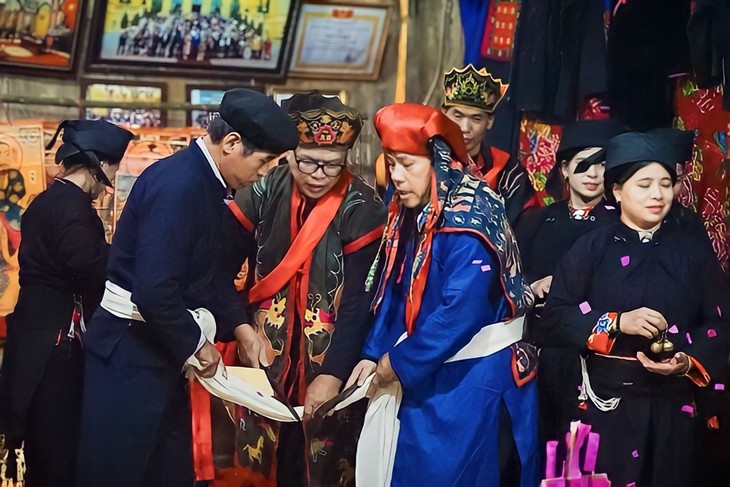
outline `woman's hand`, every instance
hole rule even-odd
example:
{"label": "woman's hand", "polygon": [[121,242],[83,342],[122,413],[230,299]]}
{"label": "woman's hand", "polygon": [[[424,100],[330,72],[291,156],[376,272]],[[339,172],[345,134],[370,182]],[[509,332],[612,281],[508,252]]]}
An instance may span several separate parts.
{"label": "woman's hand", "polygon": [[640,336],[650,339],[657,337],[663,331],[667,329],[667,322],[661,313],[647,307],[643,307],[629,312],[621,313],[619,320],[618,326],[621,333]]}
{"label": "woman's hand", "polygon": [[656,362],[650,359],[642,352],[637,352],[637,360],[649,371],[658,374],[667,376],[674,375],[684,375],[688,373],[691,366],[691,362],[688,355],[683,352],[678,352],[671,358]]}

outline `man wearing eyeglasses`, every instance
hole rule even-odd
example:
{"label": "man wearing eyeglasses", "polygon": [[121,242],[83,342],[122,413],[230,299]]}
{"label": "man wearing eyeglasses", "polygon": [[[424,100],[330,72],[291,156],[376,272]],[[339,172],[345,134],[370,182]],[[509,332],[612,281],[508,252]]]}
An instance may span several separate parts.
{"label": "man wearing eyeglasses", "polygon": [[377,252],[385,221],[385,207],[373,188],[347,170],[347,157],[362,128],[362,119],[356,110],[341,103],[340,98],[325,98],[317,91],[293,96],[282,104],[299,129],[299,143],[295,151],[290,151],[285,164],[275,168],[255,184],[238,192],[229,207],[246,230],[256,233],[258,248],[255,263],[255,284],[248,290],[257,334],[249,343],[248,357],[258,356],[290,405],[304,405],[304,423],[278,424],[269,422],[244,410],[236,414],[240,419],[236,437],[237,461],[254,478],[278,481],[278,486],[335,485],[343,474],[353,473],[357,438],[362,425],[364,407],[339,411],[321,421],[307,421],[319,406],[336,396],[358,359],[371,324],[370,297],[365,288],[368,272]]}

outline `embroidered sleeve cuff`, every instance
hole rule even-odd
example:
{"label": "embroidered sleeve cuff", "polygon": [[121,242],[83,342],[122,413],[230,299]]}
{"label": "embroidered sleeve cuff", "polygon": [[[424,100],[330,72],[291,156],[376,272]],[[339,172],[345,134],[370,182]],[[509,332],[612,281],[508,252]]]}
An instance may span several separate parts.
{"label": "embroidered sleeve cuff", "polygon": [[700,362],[692,356],[689,356],[690,362],[690,367],[685,376],[689,378],[696,386],[701,387],[706,387],[710,383],[711,377]]}
{"label": "embroidered sleeve cuff", "polygon": [[614,312],[608,312],[599,317],[597,323],[587,341],[587,348],[598,353],[609,354],[615,342],[618,331],[618,313]]}

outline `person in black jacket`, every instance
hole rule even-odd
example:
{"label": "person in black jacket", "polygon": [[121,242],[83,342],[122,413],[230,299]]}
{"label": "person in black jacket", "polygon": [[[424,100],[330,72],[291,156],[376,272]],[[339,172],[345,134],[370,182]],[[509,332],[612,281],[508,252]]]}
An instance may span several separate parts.
{"label": "person in black jacket", "polygon": [[[218,111],[221,117],[212,120],[207,133],[185,149],[148,167],[135,182],[119,221],[110,252],[106,287],[101,305],[89,325],[85,343],[86,363],[79,457],[79,484],[86,486],[189,486],[194,484],[190,412],[183,367],[193,355],[202,367],[198,374],[209,378],[216,373],[222,358],[212,342],[238,339],[243,364],[257,366],[259,341],[232,282],[243,261],[231,258],[233,235],[226,231],[238,225],[226,205],[232,190],[252,183],[265,174],[269,161],[297,146],[298,132],[293,122],[272,100],[260,93],[244,89],[227,90]],[[208,316],[210,327],[201,322],[200,316]],[[242,253],[252,246],[240,245]]]}
{"label": "person in black jacket", "polygon": [[[78,440],[83,379],[82,339],[84,318],[90,318],[99,303],[103,289],[108,250],[102,222],[92,207],[92,200],[99,196],[111,182],[133,134],[108,122],[75,120],[62,122],[56,134],[63,129],[63,143],[56,155],[56,161],[63,165],[63,172],[48,189],[37,196],[24,214],[21,226],[22,242],[19,249],[19,275],[21,288],[17,305],[8,319],[8,335],[0,383],[0,433],[6,434],[6,449],[20,448],[23,441],[27,472],[25,480],[29,486],[74,486],[75,460]],[[6,473],[13,474],[17,470],[11,466]]]}
{"label": "person in black jacket", "polygon": [[722,384],[728,351],[727,337],[730,295],[714,253],[700,233],[688,230],[671,211],[676,173],[676,151],[666,135],[630,132],[613,138],[607,146],[606,186],[621,208],[620,221],[604,226],[579,239],[557,266],[542,320],[552,339],[582,350],[581,416],[602,438],[595,471],[606,472],[613,485],[631,484],[668,487],[697,485],[691,474],[695,406],[693,402],[694,388]]}
{"label": "person in black jacket", "polygon": [[569,347],[564,343],[550,343],[540,321],[539,315],[550,291],[554,271],[558,263],[580,237],[595,229],[618,220],[619,210],[604,200],[604,177],[605,147],[610,139],[623,130],[617,122],[592,120],[565,125],[556,158],[557,162],[548,179],[548,191],[559,201],[547,207],[526,210],[518,221],[515,230],[526,277],[536,295],[538,306],[531,312],[528,322],[529,337],[540,349],[538,383],[541,434],[544,440],[557,440],[566,433],[578,410],[576,389],[580,380],[578,349]]}

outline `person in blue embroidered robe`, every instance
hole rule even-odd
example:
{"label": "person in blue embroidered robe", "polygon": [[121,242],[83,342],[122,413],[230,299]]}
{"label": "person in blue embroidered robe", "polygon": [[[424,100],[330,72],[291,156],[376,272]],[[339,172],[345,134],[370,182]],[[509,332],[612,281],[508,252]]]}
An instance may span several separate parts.
{"label": "person in blue embroidered robe", "polygon": [[[469,157],[460,130],[442,112],[422,105],[398,104],[385,107],[375,115],[375,125],[382,142],[391,182],[389,216],[382,244],[384,251],[372,268],[383,268],[375,299],[376,321],[364,347],[364,359],[356,366],[348,384],[361,383],[374,371],[373,390],[399,382],[403,392],[398,418],[400,422],[391,486],[433,485],[499,486],[498,426],[500,405],[505,404],[512,418],[514,434],[521,462],[521,486],[537,485],[536,403],[534,353],[522,340],[522,318],[534,298],[521,272],[515,239],[506,217],[502,199],[483,182],[456,169]],[[475,351],[467,345],[479,334],[486,331],[503,333],[503,339]]]}

